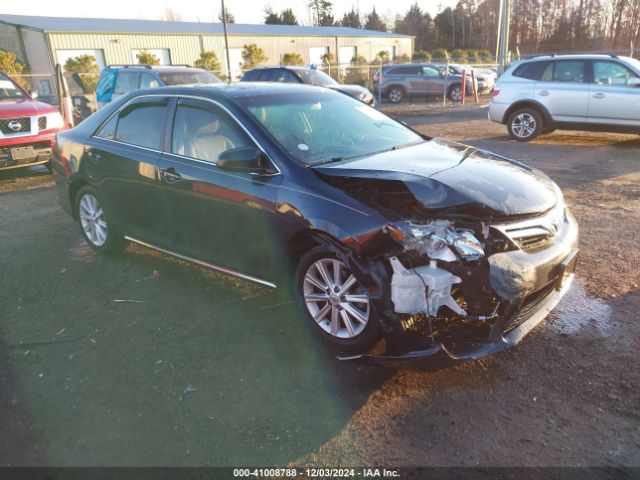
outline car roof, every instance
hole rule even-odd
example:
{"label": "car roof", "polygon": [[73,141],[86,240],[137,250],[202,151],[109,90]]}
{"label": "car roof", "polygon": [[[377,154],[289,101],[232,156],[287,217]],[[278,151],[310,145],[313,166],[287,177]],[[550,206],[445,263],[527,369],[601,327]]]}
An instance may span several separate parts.
{"label": "car roof", "polygon": [[402,63],[400,64],[395,64],[383,65],[383,69],[388,69],[396,67],[423,67],[427,66],[434,67],[438,65],[431,63]]}
{"label": "car roof", "polygon": [[105,67],[112,70],[127,69],[138,71],[152,70],[160,73],[163,72],[184,72],[203,71],[207,71],[197,67],[193,67],[186,65],[135,65],[137,64],[127,65],[116,64]]}
{"label": "car roof", "polygon": [[543,60],[557,59],[566,60],[570,60],[574,59],[577,60],[584,59],[582,60],[595,59],[619,59],[624,60],[629,57],[603,54],[563,54],[559,55],[553,54],[550,55],[537,55],[523,58],[519,61],[521,62]]}
{"label": "car roof", "polygon": [[132,92],[132,96],[153,94],[195,95],[213,98],[237,98],[260,95],[285,94],[298,95],[308,93],[311,91],[322,92],[331,92],[330,89],[305,84],[291,83],[267,82],[237,82],[230,84],[218,84],[202,86],[173,86],[149,89],[139,90]]}

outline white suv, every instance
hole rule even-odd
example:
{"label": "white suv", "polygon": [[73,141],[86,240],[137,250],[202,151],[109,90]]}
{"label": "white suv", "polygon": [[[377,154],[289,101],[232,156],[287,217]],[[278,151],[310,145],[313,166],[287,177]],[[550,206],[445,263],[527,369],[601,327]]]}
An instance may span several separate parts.
{"label": "white suv", "polygon": [[556,129],[591,130],[631,133],[640,133],[640,61],[627,57],[600,55],[552,55],[535,57],[515,62],[498,80],[489,109],[489,119],[506,125],[512,138],[519,141],[528,141],[543,133],[548,133]]}

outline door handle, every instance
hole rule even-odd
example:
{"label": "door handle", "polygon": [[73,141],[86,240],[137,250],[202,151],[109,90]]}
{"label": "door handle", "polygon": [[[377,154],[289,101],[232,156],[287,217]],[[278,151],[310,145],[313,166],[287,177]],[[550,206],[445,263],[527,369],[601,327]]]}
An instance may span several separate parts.
{"label": "door handle", "polygon": [[547,96],[551,93],[548,91],[541,91],[537,93],[541,96]]}
{"label": "door handle", "polygon": [[605,98],[605,94],[603,93],[597,93],[593,95],[593,98],[600,99]]}
{"label": "door handle", "polygon": [[161,177],[167,181],[168,183],[172,183],[177,181],[181,179],[181,175],[175,171],[176,170],[172,167],[165,169],[161,169],[160,172]]}

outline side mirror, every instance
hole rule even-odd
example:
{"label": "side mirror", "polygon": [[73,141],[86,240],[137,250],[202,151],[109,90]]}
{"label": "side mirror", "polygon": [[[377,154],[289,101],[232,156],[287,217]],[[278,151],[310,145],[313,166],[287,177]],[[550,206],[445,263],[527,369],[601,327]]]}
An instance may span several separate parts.
{"label": "side mirror", "polygon": [[28,90],[28,93],[32,99],[33,100],[37,100],[38,98],[38,91],[36,90]]}
{"label": "side mirror", "polygon": [[262,156],[260,151],[253,147],[240,147],[222,152],[218,157],[217,166],[223,170],[243,172],[259,172],[264,171],[264,167],[261,163]]}
{"label": "side mirror", "polygon": [[627,85],[630,87],[640,87],[640,78],[636,77],[633,77],[629,79]]}

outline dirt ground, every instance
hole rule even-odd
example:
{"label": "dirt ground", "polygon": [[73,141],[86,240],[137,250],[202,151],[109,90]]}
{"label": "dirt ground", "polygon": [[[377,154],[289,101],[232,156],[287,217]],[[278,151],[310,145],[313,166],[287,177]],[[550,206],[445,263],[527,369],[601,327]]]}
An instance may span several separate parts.
{"label": "dirt ground", "polygon": [[418,108],[403,107],[392,111],[412,126],[428,134],[470,144],[522,160],[548,173],[561,187],[581,227],[581,250],[577,281],[555,312],[516,348],[492,357],[438,372],[395,371],[340,363],[313,343],[285,295],[216,274],[133,246],[117,256],[99,257],[84,245],[76,225],[58,206],[50,175],[43,168],[0,174],[0,465],[239,465],[530,466],[624,466],[640,464],[640,371],[638,364],[640,293],[640,136],[558,131],[525,145],[509,140],[505,127],[486,121],[486,108],[430,110],[424,116]]}

